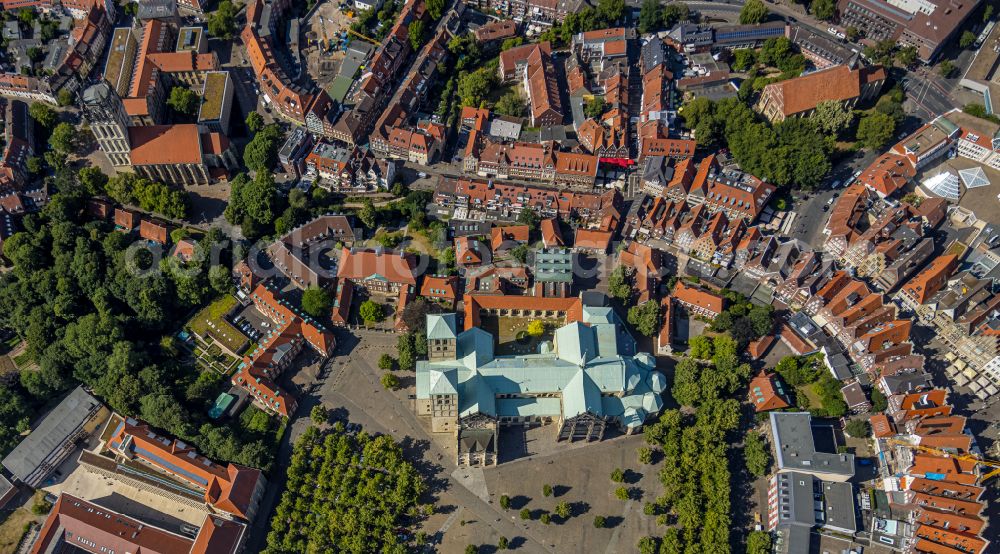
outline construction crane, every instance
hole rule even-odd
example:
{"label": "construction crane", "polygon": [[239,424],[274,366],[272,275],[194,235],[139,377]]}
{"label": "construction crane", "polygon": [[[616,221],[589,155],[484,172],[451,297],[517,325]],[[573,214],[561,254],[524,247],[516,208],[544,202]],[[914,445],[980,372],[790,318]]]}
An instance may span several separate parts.
{"label": "construction crane", "polygon": [[990,460],[968,453],[962,454],[950,452],[939,448],[910,443],[900,439],[888,439],[887,443],[891,445],[899,445],[926,453],[933,454],[949,458],[954,458],[963,461],[971,462],[991,468],[991,470],[981,477],[980,482],[984,482],[992,477],[1000,475],[1000,461]]}
{"label": "construction crane", "polygon": [[382,43],[372,38],[357,32],[352,29],[348,28],[347,31],[350,34],[368,42],[379,47]]}

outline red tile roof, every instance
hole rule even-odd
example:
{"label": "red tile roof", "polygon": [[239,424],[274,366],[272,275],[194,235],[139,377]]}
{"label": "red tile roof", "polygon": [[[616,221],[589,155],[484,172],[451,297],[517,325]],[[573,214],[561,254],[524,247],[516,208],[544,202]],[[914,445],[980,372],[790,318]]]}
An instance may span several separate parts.
{"label": "red tile roof", "polygon": [[613,237],[611,232],[586,229],[579,228],[576,232],[574,243],[574,248],[582,248],[591,249],[603,252],[607,251]]}
{"label": "red tile roof", "polygon": [[481,326],[480,313],[484,310],[536,310],[564,313],[565,323],[570,323],[582,320],[583,314],[582,300],[578,297],[572,298],[538,297],[515,295],[492,295],[471,294],[464,296],[464,320],[465,330]]}
{"label": "red tile roof", "polygon": [[756,412],[760,412],[786,408],[790,406],[786,396],[776,383],[773,375],[769,374],[763,370],[749,383],[749,401],[754,407]]}
{"label": "red tile roof", "polygon": [[706,310],[716,315],[722,313],[724,300],[722,297],[696,287],[689,286],[682,281],[678,281],[672,292],[672,297],[684,304],[696,306]]}
{"label": "red tile roof", "polygon": [[870,421],[873,431],[874,436],[877,438],[888,438],[896,435],[896,431],[894,425],[885,414],[876,414],[871,416]]}
{"label": "red tile roof", "polygon": [[410,256],[394,252],[390,250],[374,249],[350,249],[343,247],[339,261],[337,277],[358,280],[363,280],[378,276],[387,279],[389,282],[416,286],[416,276],[413,265],[413,261]]}
{"label": "red tile roof", "polygon": [[163,244],[167,244],[169,239],[168,228],[166,224],[157,222],[147,219],[142,219],[139,226],[141,238]]}
{"label": "red tile roof", "polygon": [[936,258],[903,286],[902,291],[919,304],[923,304],[943,287],[947,280],[954,272],[957,267],[958,257],[950,253]]}
{"label": "red tile roof", "polygon": [[163,165],[186,164],[202,164],[201,143],[197,124],[176,124],[133,127],[128,128],[131,151],[131,160],[133,165]]}
{"label": "red tile roof", "polygon": [[206,503],[215,508],[248,519],[255,504],[254,493],[261,476],[260,470],[232,464],[221,465],[199,454],[195,448],[178,439],[158,434],[146,424],[128,417],[108,440],[108,448],[117,452],[123,452],[126,457],[138,457],[158,470],[185,481],[197,489],[204,490]]}
{"label": "red tile roof", "polygon": [[453,301],[457,299],[458,295],[457,287],[458,285],[458,276],[428,275],[424,277],[420,292],[421,296],[432,298],[441,298]]}
{"label": "red tile roof", "polygon": [[558,220],[551,218],[543,219],[540,223],[540,229],[544,246],[547,248],[554,247],[565,246],[561,233]]}

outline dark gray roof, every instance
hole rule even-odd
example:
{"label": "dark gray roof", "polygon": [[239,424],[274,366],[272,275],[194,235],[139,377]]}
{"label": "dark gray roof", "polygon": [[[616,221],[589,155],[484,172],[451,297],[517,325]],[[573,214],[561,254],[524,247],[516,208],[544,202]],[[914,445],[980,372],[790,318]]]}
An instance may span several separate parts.
{"label": "dark gray roof", "polygon": [[909,373],[902,373],[882,377],[882,382],[889,395],[898,394],[906,394],[924,388],[930,387],[932,383],[932,377],[923,370]]}
{"label": "dark gray roof", "polygon": [[817,451],[813,435],[811,416],[808,412],[771,412],[770,421],[775,444],[777,469],[796,471],[818,475],[832,475],[842,477],[850,477],[854,475],[854,455],[823,452]]}
{"label": "dark gray roof", "polygon": [[2,461],[2,465],[21,481],[27,482],[30,475],[37,470],[46,458],[76,434],[84,423],[101,407],[101,403],[81,387],[77,387],[42,419],[28,436]]}
{"label": "dark gray roof", "polygon": [[658,183],[665,187],[673,177],[674,173],[674,167],[669,163],[669,159],[663,156],[647,156],[644,161],[642,180],[646,181]]}
{"label": "dark gray roof", "polygon": [[666,49],[662,40],[657,37],[653,37],[647,43],[642,46],[641,53],[643,68],[643,72],[647,73],[656,67],[664,63],[666,59]]}
{"label": "dark gray roof", "polygon": [[177,8],[177,2],[170,0],[139,0],[138,7],[137,17],[142,20],[176,17],[178,13]]}

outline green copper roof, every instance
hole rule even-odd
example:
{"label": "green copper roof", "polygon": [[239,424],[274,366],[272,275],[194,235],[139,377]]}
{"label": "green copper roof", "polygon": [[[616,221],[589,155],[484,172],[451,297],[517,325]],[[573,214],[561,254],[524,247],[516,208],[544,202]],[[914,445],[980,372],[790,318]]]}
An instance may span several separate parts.
{"label": "green copper roof", "polygon": [[427,315],[427,339],[455,339],[457,335],[456,328],[457,330],[456,314],[451,313],[447,314],[431,314]]}

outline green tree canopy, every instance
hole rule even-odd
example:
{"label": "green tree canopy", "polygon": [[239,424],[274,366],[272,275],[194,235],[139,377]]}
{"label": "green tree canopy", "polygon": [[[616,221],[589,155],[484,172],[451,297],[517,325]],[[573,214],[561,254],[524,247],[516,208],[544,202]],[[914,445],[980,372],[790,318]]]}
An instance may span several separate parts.
{"label": "green tree canopy", "polygon": [[304,312],[315,318],[322,318],[328,316],[333,303],[333,298],[329,291],[324,288],[314,287],[309,287],[302,293],[302,308]]}
{"label": "green tree canopy", "polygon": [[184,86],[173,86],[166,103],[177,112],[186,115],[193,115],[197,113],[200,105],[200,98],[195,92]]}
{"label": "green tree canopy", "polygon": [[744,4],[740,12],[739,17],[740,24],[756,24],[763,23],[767,18],[769,13],[767,8],[761,0],[747,0]]}
{"label": "green tree canopy", "polygon": [[895,132],[896,121],[890,116],[876,111],[867,115],[861,119],[858,125],[856,136],[860,143],[866,148],[873,150],[879,150],[889,143],[893,137]]}
{"label": "green tree canopy", "polygon": [[379,322],[385,317],[383,305],[369,299],[362,303],[359,309],[359,314],[366,324],[371,324]]}
{"label": "green tree canopy", "polygon": [[236,8],[230,0],[221,0],[216,10],[208,15],[208,31],[211,36],[228,40],[232,40],[236,33],[236,23],[235,25]]}

